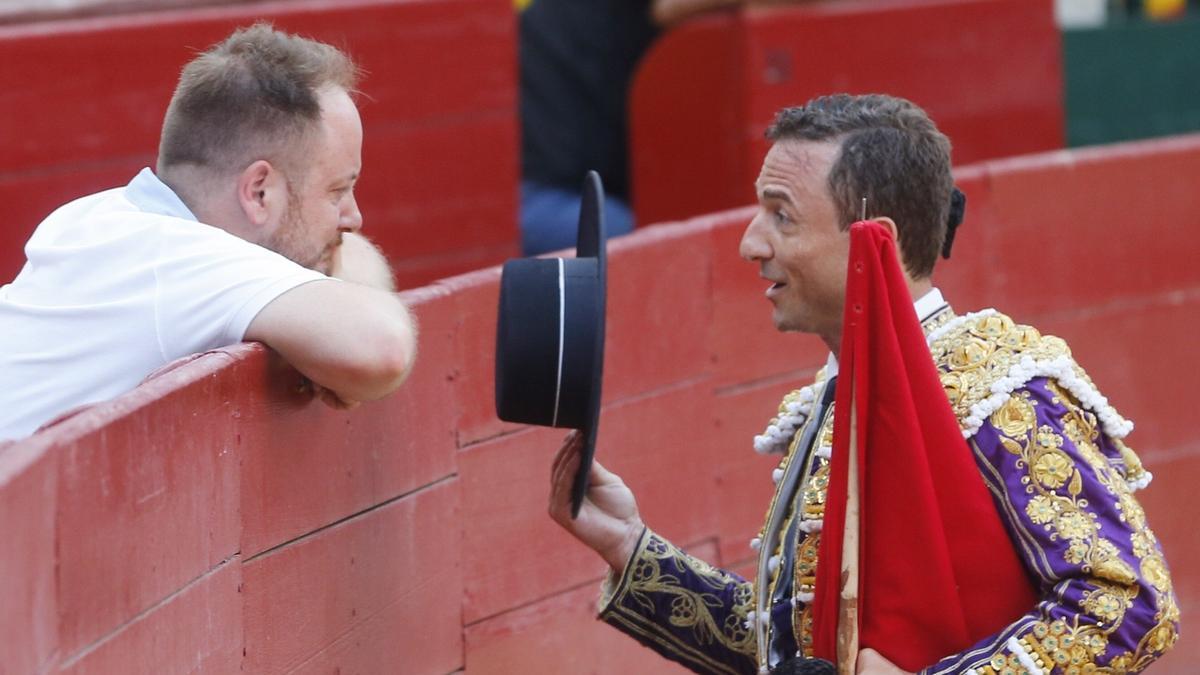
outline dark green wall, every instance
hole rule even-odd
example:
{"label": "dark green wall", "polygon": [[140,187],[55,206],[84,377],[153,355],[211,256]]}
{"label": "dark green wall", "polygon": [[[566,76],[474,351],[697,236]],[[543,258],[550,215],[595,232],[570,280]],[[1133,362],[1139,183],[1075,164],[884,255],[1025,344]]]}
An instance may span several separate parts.
{"label": "dark green wall", "polygon": [[1067,141],[1070,146],[1086,145],[1166,135],[1200,130],[1200,13],[1192,9],[1187,16],[1173,21],[1153,23],[1137,19],[1117,19],[1104,28],[1064,31],[1063,39],[1066,91]]}

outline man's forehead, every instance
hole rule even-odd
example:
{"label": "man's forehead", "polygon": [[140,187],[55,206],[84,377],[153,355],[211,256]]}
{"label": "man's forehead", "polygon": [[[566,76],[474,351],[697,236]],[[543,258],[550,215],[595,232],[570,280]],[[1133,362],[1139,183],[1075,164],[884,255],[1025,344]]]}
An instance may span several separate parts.
{"label": "man's forehead", "polygon": [[764,159],[755,187],[759,195],[773,187],[788,187],[799,184],[803,181],[814,178],[823,180],[836,158],[841,145],[836,141],[817,141],[782,139],[773,144]]}

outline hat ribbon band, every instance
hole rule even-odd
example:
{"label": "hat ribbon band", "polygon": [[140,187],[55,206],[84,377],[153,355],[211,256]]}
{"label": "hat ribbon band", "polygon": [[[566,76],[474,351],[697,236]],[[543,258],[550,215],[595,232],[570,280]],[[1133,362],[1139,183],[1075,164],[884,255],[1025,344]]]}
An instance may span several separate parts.
{"label": "hat ribbon band", "polygon": [[564,262],[563,258],[558,258],[559,319],[558,359],[557,368],[557,377],[554,412],[551,426],[557,426],[561,388],[565,332],[565,285]]}

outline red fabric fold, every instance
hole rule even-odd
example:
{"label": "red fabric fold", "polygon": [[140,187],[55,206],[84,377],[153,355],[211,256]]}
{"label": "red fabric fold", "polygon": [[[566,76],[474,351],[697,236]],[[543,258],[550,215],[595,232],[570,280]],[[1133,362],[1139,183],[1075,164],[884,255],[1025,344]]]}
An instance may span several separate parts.
{"label": "red fabric fold", "polygon": [[840,353],[833,452],[813,604],[814,654],[836,662],[843,533],[845,529],[851,400],[855,407],[860,504],[858,617],[860,648],[872,648],[905,670],[914,671],[963,650],[999,630],[1033,608],[1037,596],[1008,537],[946,397],[913,306],[890,231],[870,221],[852,224],[846,302]]}

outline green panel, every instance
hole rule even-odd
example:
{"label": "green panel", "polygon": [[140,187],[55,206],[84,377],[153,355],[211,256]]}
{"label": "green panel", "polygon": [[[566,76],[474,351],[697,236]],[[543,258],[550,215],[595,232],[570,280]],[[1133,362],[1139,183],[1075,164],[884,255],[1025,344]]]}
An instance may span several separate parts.
{"label": "green panel", "polygon": [[1066,92],[1067,140],[1070,147],[1174,134],[1200,130],[1200,15],[1193,9],[1184,17],[1170,22],[1154,23],[1138,20],[1130,20],[1096,29],[1063,31]]}

